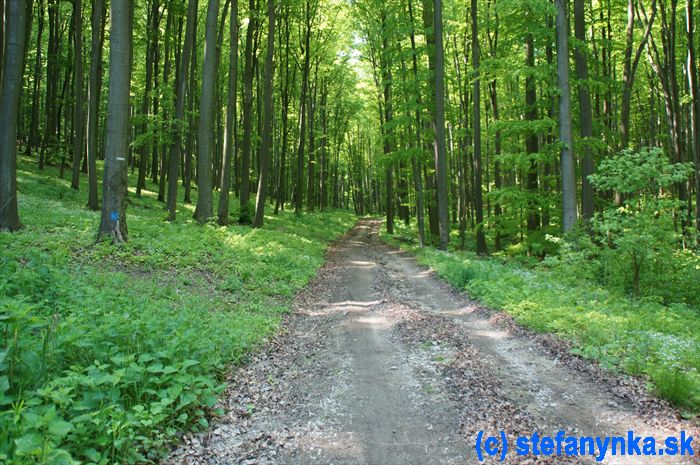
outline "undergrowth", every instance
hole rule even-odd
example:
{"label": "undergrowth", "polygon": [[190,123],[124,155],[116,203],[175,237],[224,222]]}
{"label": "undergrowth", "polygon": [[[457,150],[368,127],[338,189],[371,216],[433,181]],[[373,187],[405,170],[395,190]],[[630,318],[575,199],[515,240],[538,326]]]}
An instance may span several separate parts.
{"label": "undergrowth", "polygon": [[19,168],[19,204],[23,230],[0,236],[0,463],[85,464],[139,463],[158,461],[179,432],[206,428],[230,365],[245,361],[246,355],[275,330],[296,291],[305,285],[322,263],[326,244],[348,230],[355,217],[340,211],[297,216],[287,212],[266,216],[263,230],[239,226],[196,225],[191,218],[194,206],[180,204],[178,222],[165,223],[165,213],[150,183],[139,199],[131,189],[128,212],[129,242],[122,246],[94,242],[100,213],[85,210],[87,185],[77,192],[51,168],[39,173],[33,160],[22,159]]}
{"label": "undergrowth", "polygon": [[[397,224],[395,236],[388,235],[383,229],[381,236],[385,242],[415,253],[420,264],[429,266],[455,287],[466,290],[470,295],[492,308],[506,311],[520,324],[535,331],[551,333],[573,342],[575,354],[595,360],[608,369],[646,377],[650,388],[679,407],[686,416],[696,416],[700,410],[700,307],[680,301],[669,303],[660,298],[633,298],[621,290],[600,285],[586,266],[596,266],[596,262],[563,255],[556,259],[539,262],[522,262],[508,256],[477,257],[474,253],[453,249],[446,252],[430,247],[420,248],[415,240],[416,232],[402,224]],[[684,286],[695,287],[697,282],[685,282]],[[456,236],[452,243],[459,242]]]}

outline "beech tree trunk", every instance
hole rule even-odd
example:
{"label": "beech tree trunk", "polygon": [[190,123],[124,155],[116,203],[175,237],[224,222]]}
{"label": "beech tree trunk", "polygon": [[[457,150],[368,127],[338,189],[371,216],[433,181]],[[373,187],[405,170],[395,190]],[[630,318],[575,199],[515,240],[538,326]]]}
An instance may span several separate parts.
{"label": "beech tree trunk", "polygon": [[439,248],[446,251],[449,241],[450,225],[449,220],[447,183],[447,162],[445,132],[445,104],[444,81],[444,54],[442,24],[442,0],[434,0],[433,17],[435,52],[435,111],[433,123],[434,139],[434,152],[437,188],[437,195],[439,226]]}
{"label": "beech tree trunk", "polygon": [[0,230],[15,231],[21,227],[18,211],[16,174],[17,130],[19,115],[19,105],[25,47],[26,9],[26,0],[6,0],[4,14],[13,20],[5,22],[4,37],[4,50],[2,56],[2,84],[0,90],[0,136]]}
{"label": "beech tree trunk", "polygon": [[[177,214],[177,194],[178,170],[182,149],[182,135],[188,122],[185,118],[185,91],[187,87],[187,76],[190,70],[190,66],[197,22],[197,0],[189,0],[187,4],[187,22],[185,26],[185,40],[180,57],[180,62],[175,79],[175,118],[173,130],[173,140],[168,157],[168,199],[167,204],[169,221],[174,221]],[[189,179],[185,188],[185,194],[189,195]],[[190,99],[195,98],[191,94]]]}
{"label": "beech tree trunk", "polygon": [[[32,151],[39,146],[39,115],[40,79],[35,78],[33,83],[32,96],[32,108],[28,142],[26,153],[31,156]],[[36,52],[34,66],[34,77],[41,76],[42,64],[42,59],[44,20],[45,13],[43,0],[39,0],[38,7],[37,37],[36,44]],[[2,62],[2,52],[0,52],[0,65]],[[0,39],[0,49],[2,49],[2,39]],[[30,46],[27,42],[26,47]],[[0,71],[0,76],[2,75],[2,71]]]}
{"label": "beech tree trunk", "polygon": [[473,191],[475,215],[476,227],[476,252],[480,255],[484,255],[488,253],[483,226],[484,219],[483,214],[482,182],[481,147],[481,131],[480,120],[481,116],[480,105],[480,54],[478,36],[477,0],[471,0],[472,40],[472,64],[474,72],[473,97],[473,142],[474,148],[473,159],[474,181]]}
{"label": "beech tree trunk", "polygon": [[[536,198],[538,191],[538,165],[535,157],[539,150],[538,135],[532,126],[531,126],[526,137],[526,152],[530,158],[527,174],[528,204],[527,230],[530,232],[539,229],[540,225],[540,218]],[[526,64],[528,68],[528,74],[526,78],[525,89],[526,108],[525,113],[525,119],[532,124],[537,120],[537,105],[535,71],[535,60],[534,39],[532,34],[528,34],[526,41]]]}
{"label": "beech tree trunk", "polygon": [[244,97],[243,102],[243,135],[241,165],[240,202],[240,208],[239,223],[244,224],[250,224],[251,220],[249,203],[250,195],[250,172],[252,136],[253,100],[253,87],[254,69],[253,56],[255,53],[254,37],[256,30],[257,24],[255,0],[250,0],[249,5],[249,22],[246,34],[245,53],[243,84]]}
{"label": "beech tree trunk", "polygon": [[104,41],[105,13],[104,0],[95,0],[92,6],[91,27],[91,52],[88,91],[87,126],[88,195],[87,207],[96,212],[99,208],[96,161],[98,156],[98,133],[100,92],[102,80],[102,60]]}
{"label": "beech tree trunk", "polygon": [[299,134],[297,151],[296,184],[294,188],[294,195],[295,213],[300,215],[303,201],[303,186],[305,137],[306,125],[306,103],[308,88],[308,80],[310,68],[310,59],[311,53],[310,46],[313,16],[311,10],[311,0],[306,0],[305,19],[304,51],[304,62],[302,70],[302,75],[299,118]]}
{"label": "beech tree trunk", "polygon": [[[392,96],[392,75],[389,54],[388,40],[389,34],[387,30],[386,11],[382,9],[381,13],[382,47],[380,56],[381,62],[380,66],[382,75],[384,123],[382,132],[383,136],[383,152],[385,157],[390,157],[393,150],[393,136],[391,126],[393,117]],[[393,234],[394,230],[393,179],[393,164],[387,159],[385,171],[386,197],[385,205],[387,221],[386,225],[388,234]]]}
{"label": "beech tree trunk", "polygon": [[[593,119],[589,85],[587,51],[585,46],[586,40],[585,7],[585,0],[574,0],[574,26],[577,45],[574,50],[578,85],[579,108],[580,122],[580,134],[583,139],[590,139],[593,135]],[[589,140],[581,141],[582,163],[582,215],[585,220],[590,220],[594,214],[594,191],[588,177],[593,174],[594,168],[593,148]]]}
{"label": "beech tree trunk", "polygon": [[200,99],[200,106],[197,147],[197,175],[198,198],[194,218],[200,223],[204,223],[213,216],[212,165],[212,141],[214,126],[214,92],[216,84],[216,74],[217,54],[216,50],[217,32],[217,21],[219,9],[219,0],[209,0],[206,21],[204,59],[202,74],[202,89]]}
{"label": "beech tree trunk", "polygon": [[75,99],[73,127],[74,136],[73,139],[72,174],[71,187],[76,190],[79,190],[80,180],[80,164],[83,158],[85,129],[84,118],[84,81],[82,47],[83,43],[82,36],[83,25],[82,18],[82,0],[73,0],[73,17],[74,61],[74,99]]}
{"label": "beech tree trunk", "polygon": [[238,0],[232,0],[232,6],[230,16],[230,51],[229,56],[227,110],[226,116],[224,136],[224,150],[222,164],[221,189],[218,208],[218,224],[223,226],[228,224],[229,208],[229,199],[231,172],[231,162],[236,146],[235,128],[237,115],[236,102],[238,75]]}
{"label": "beech tree trunk", "polygon": [[131,70],[131,51],[132,43],[131,12],[132,3],[128,0],[111,0],[110,32],[109,98],[107,112],[105,151],[105,165],[103,181],[103,200],[100,225],[98,231],[98,240],[109,239],[115,243],[124,243],[128,237],[126,212],[127,176],[127,166],[129,147],[129,116],[130,112],[129,101]]}
{"label": "beech tree trunk", "polygon": [[560,140],[562,144],[560,155],[562,194],[562,226],[565,233],[570,232],[575,226],[577,219],[576,185],[575,178],[575,164],[573,150],[573,142],[569,77],[568,19],[566,9],[566,0],[555,0],[557,9],[556,26],[557,68],[558,84],[561,94],[559,100],[559,126]]}
{"label": "beech tree trunk", "polygon": [[264,116],[261,138],[259,177],[257,193],[255,214],[252,225],[255,229],[263,226],[264,212],[267,193],[267,185],[268,167],[272,142],[273,101],[272,103],[273,93],[274,69],[273,70],[275,18],[275,9],[274,0],[267,0],[268,27],[267,48],[264,72],[263,99]]}
{"label": "beech tree trunk", "polygon": [[686,3],[686,32],[688,48],[687,69],[688,67],[688,82],[691,98],[691,128],[693,148],[693,156],[695,167],[695,220],[697,233],[698,233],[696,241],[700,246],[700,83],[698,80],[698,70],[695,53],[694,32],[694,22],[693,1],[689,0]]}

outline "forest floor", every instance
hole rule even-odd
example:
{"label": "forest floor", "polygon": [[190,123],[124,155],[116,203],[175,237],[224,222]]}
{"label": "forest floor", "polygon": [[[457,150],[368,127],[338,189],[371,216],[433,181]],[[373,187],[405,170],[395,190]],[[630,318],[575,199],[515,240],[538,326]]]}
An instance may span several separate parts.
{"label": "forest floor", "polygon": [[[226,393],[219,401],[224,413],[205,433],[187,435],[167,459],[167,464],[455,464],[478,463],[474,446],[478,431],[505,431],[510,439],[537,431],[552,436],[561,429],[568,434],[598,436],[633,432],[662,439],[683,431],[698,433],[664,402],[648,394],[642,380],[609,374],[591,362],[570,354],[568,344],[550,336],[533,333],[518,327],[506,314],[489,310],[436,277],[432,271],[418,265],[411,255],[383,244],[378,237],[380,221],[362,219],[356,227],[329,249],[325,266],[295,301],[296,311],[286,316],[281,333],[251,359],[250,363],[232,373]],[[634,464],[695,463],[696,457],[637,457],[608,455],[604,463]],[[509,452],[504,463],[594,463],[593,459],[558,457],[519,457]]]}

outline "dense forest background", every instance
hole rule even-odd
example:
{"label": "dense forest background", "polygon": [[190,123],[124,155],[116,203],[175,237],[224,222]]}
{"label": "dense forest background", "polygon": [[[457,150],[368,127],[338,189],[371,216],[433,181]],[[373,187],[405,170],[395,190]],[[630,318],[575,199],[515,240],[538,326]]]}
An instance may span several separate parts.
{"label": "dense forest background", "polygon": [[[385,216],[385,240],[414,251],[450,281],[492,306],[508,309],[523,325],[569,337],[579,353],[609,367],[648,377],[655,390],[691,415],[700,407],[700,285],[700,107],[698,5],[691,0],[402,0],[143,0],[0,0],[0,231],[0,242],[8,251],[1,265],[0,402],[8,447],[0,456],[62,457],[62,443],[71,454],[137,461],[143,449],[161,450],[180,429],[206,424],[204,408],[221,389],[222,366],[236,360],[271,330],[278,318],[260,309],[279,306],[268,287],[288,297],[305,284],[322,259],[322,247],[348,228],[351,214]],[[146,327],[154,323],[174,294],[128,299],[114,287],[125,279],[94,271],[103,262],[124,270],[139,267],[184,269],[174,282],[207,288],[191,270],[220,278],[226,296],[213,303],[195,292],[192,303],[245,306],[246,318],[191,320],[183,308],[175,320],[194,331],[213,331],[212,341],[183,350],[174,346],[186,337],[148,339]],[[182,373],[181,386],[199,385],[197,397],[180,408],[131,418],[123,443],[106,433],[115,416],[95,407],[105,400],[97,395],[80,406],[71,404],[95,376],[116,376],[105,364],[151,366],[155,360]],[[152,392],[130,391],[141,379],[112,394],[124,411],[151,401]],[[150,309],[136,328],[114,319],[113,302]],[[41,419],[13,423],[20,400],[43,396]],[[89,341],[77,342],[98,313],[70,313],[87,297],[104,310]],[[41,388],[69,367],[78,368],[53,386],[72,386],[54,396]],[[70,420],[93,408],[103,416],[96,427]],[[268,268],[228,270],[236,256]],[[105,444],[85,452],[80,444],[97,434]],[[127,329],[148,343],[134,353]],[[229,339],[249,332],[241,343],[218,353]],[[105,288],[99,295],[94,279],[81,275],[84,265]],[[162,284],[150,281],[139,289],[156,293]],[[192,353],[217,355],[191,365]],[[101,341],[117,334],[119,342],[107,349]],[[59,319],[55,301],[74,319]],[[68,419],[54,424],[51,410]]]}
{"label": "dense forest background", "polygon": [[21,155],[34,158],[39,167],[58,165],[77,190],[81,176],[87,176],[90,209],[99,209],[98,170],[105,159],[103,233],[119,222],[121,240],[126,240],[125,170],[138,173],[134,194],[140,197],[146,178],[158,183],[158,199],[166,203],[170,221],[176,217],[179,205],[190,202],[193,185],[200,191],[195,217],[201,222],[216,216],[220,224],[229,223],[229,197],[224,194],[215,214],[211,191],[231,192],[243,205],[237,221],[261,226],[264,208],[306,210],[352,207],[357,214],[385,213],[390,232],[396,219],[407,223],[417,218],[421,240],[445,247],[454,228],[464,248],[467,229],[475,229],[480,254],[525,242],[530,253],[544,255],[545,233],[595,228],[590,219],[612,206],[629,208],[616,222],[626,222],[633,210],[647,210],[647,202],[631,202],[641,197],[676,201],[663,203],[681,248],[694,247],[698,236],[698,71],[693,3],[676,1],[532,2],[441,3],[303,2],[264,3],[155,1],[109,5],[102,1],[3,1],[3,114],[8,124],[3,129],[3,228],[17,229],[14,163],[15,137]]}

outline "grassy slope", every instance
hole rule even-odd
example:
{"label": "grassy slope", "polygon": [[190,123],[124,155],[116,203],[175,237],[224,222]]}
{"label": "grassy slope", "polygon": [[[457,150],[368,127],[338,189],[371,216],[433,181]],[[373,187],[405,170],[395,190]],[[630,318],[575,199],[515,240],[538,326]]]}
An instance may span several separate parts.
{"label": "grassy slope", "polygon": [[574,343],[574,353],[596,360],[607,368],[647,377],[651,388],[683,409],[690,415],[700,411],[700,310],[680,304],[664,305],[657,302],[633,300],[598,286],[573,270],[524,267],[511,259],[496,257],[481,260],[470,252],[452,250],[444,253],[429,246],[421,250],[411,238],[416,234],[399,224],[395,237],[382,232],[383,241],[415,253],[419,262],[432,268],[442,277],[492,308],[506,310],[519,324],[536,331],[553,333]]}
{"label": "grassy slope", "polygon": [[56,170],[37,171],[32,160],[21,160],[19,170],[19,204],[24,230],[13,234],[0,234],[0,376],[0,463],[130,463],[157,459],[178,431],[206,426],[206,417],[222,389],[221,382],[229,364],[243,361],[247,352],[275,330],[296,291],[303,287],[321,265],[326,244],[346,231],[354,221],[346,211],[297,216],[287,213],[266,216],[265,228],[198,226],[191,219],[193,206],[180,206],[178,222],[166,223],[162,204],[156,201],[155,187],[149,184],[140,199],[131,192],[127,218],[130,236],[128,244],[119,247],[94,243],[100,213],[85,210],[87,187],[83,182],[80,193],[70,189],[68,180],[58,179]]}

